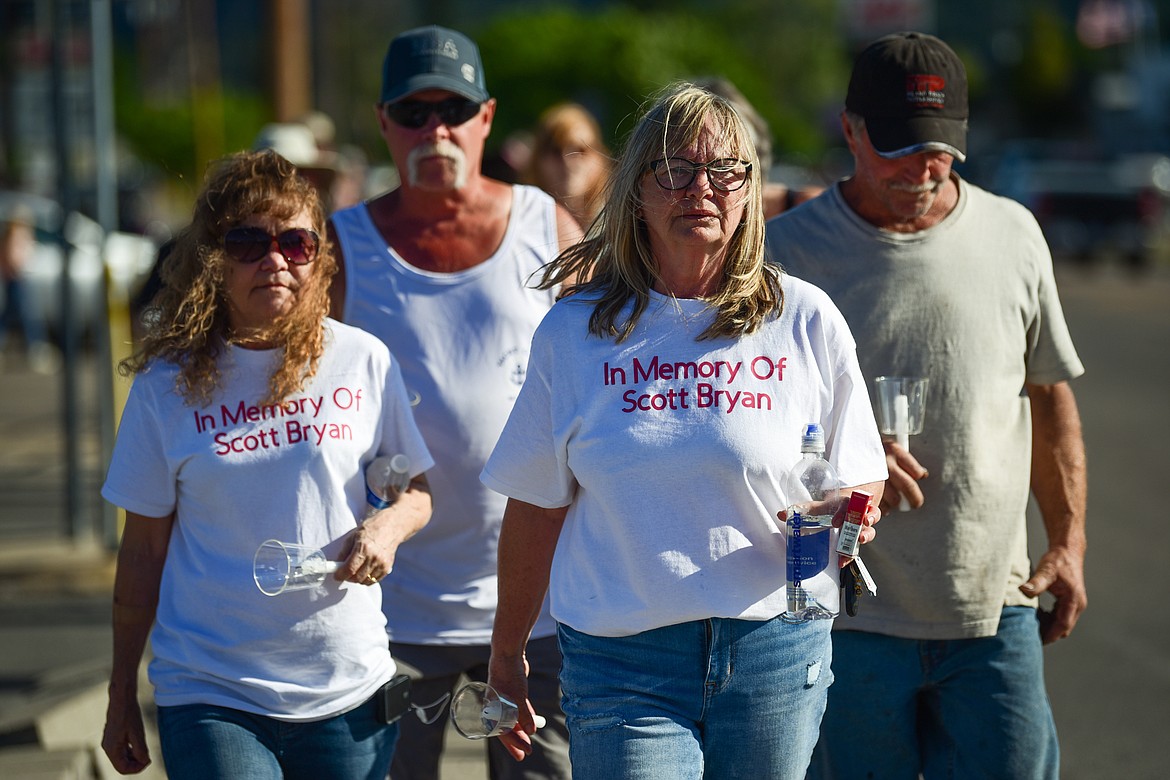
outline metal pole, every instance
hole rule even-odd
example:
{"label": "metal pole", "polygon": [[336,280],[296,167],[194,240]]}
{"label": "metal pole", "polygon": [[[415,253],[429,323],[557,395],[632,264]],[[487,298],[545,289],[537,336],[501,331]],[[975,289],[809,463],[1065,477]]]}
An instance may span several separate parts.
{"label": "metal pole", "polygon": [[113,102],[113,72],[111,6],[110,0],[91,0],[91,39],[93,50],[92,68],[93,74],[97,208],[97,219],[106,233],[116,231],[118,222],[117,177],[115,155]]}
{"label": "metal pole", "polygon": [[78,408],[77,362],[78,355],[71,275],[71,248],[64,232],[68,215],[76,209],[77,198],[70,165],[69,120],[66,90],[66,40],[69,33],[68,0],[53,0],[51,26],[53,30],[51,49],[54,142],[57,167],[58,197],[61,205],[62,221],[58,229],[58,240],[62,255],[62,267],[60,293],[63,364],[63,419],[65,439],[65,485],[67,524],[70,536],[76,539],[82,536],[85,530],[81,498],[81,475],[78,438],[80,434]]}
{"label": "metal pole", "polygon": [[[118,229],[118,191],[113,106],[113,72],[111,6],[110,0],[90,0],[92,54],[96,208],[98,220],[106,237]],[[103,278],[104,293],[101,297],[103,313],[95,334],[98,350],[99,430],[103,465],[109,462],[112,455],[116,426],[114,358],[110,325],[104,323],[111,323],[110,297],[111,287],[105,256],[109,244],[105,241],[102,250],[103,264],[106,268]],[[116,508],[98,498],[98,514],[101,519],[100,539],[111,549],[117,547],[118,529],[118,514]]]}

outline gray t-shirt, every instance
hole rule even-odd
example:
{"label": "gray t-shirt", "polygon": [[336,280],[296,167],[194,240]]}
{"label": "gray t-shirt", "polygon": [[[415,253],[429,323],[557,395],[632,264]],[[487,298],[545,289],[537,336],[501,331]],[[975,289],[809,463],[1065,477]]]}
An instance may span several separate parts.
{"label": "gray t-shirt", "polygon": [[1021,205],[959,180],[960,197],[954,210],[940,225],[912,235],[881,231],[854,214],[836,186],[812,201],[769,222],[767,232],[769,255],[790,273],[825,289],[844,314],[857,341],[859,360],[867,382],[880,375],[925,376],[930,382],[923,433],[910,438],[910,450],[931,475],[921,482],[926,505],[917,511],[888,514],[878,527],[878,538],[862,551],[879,589],[855,618],[838,622],[839,627],[925,640],[994,635],[1003,605],[1035,604],[1017,589],[1029,576],[1025,517],[1030,483],[1031,419],[1024,383],[1053,384],[1079,376],[1084,370],[1071,341],[1058,298],[1050,253],[1034,217]]}

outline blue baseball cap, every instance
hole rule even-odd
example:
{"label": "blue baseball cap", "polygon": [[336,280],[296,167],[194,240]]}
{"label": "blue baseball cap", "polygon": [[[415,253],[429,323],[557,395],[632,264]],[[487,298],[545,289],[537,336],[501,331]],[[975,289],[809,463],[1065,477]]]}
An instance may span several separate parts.
{"label": "blue baseball cap", "polygon": [[488,99],[480,55],[476,44],[460,32],[432,25],[406,31],[395,37],[390,44],[384,60],[380,103],[393,103],[417,92],[431,89],[446,90],[480,103]]}

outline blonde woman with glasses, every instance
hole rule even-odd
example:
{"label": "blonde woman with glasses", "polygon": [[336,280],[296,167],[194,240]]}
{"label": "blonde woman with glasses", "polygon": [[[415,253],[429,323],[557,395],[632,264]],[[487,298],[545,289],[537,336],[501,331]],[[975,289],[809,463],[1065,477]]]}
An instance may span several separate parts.
{"label": "blonde woman with glasses", "polygon": [[[504,738],[518,759],[525,757],[534,722],[526,691],[525,638],[547,588],[564,658],[561,676],[574,776],[605,778],[803,778],[816,737],[831,675],[830,621],[786,623],[785,541],[777,515],[787,504],[779,479],[799,458],[802,428],[813,421],[824,427],[827,452],[845,483],[879,493],[886,472],[882,448],[848,328],[825,295],[764,262],[761,183],[754,146],[741,118],[729,101],[690,84],[667,88],[639,121],[621,154],[597,225],[585,241],[561,254],[544,275],[544,284],[569,286],[535,333],[526,381],[482,479],[509,497],[499,547],[500,596],[490,662],[491,685],[521,704],[521,723]],[[867,517],[863,540],[873,539],[876,513]]]}

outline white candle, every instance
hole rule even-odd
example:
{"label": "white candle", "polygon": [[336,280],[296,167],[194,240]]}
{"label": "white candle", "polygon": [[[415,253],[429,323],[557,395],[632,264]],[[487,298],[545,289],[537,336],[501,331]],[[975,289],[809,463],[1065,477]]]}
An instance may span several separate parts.
{"label": "white candle", "polygon": [[[909,451],[909,419],[908,396],[899,393],[894,399],[894,425],[896,441],[901,447]],[[899,511],[910,511],[910,506],[906,497],[902,496],[899,506]]]}
{"label": "white candle", "polygon": [[894,425],[896,440],[899,445],[908,450],[909,424],[909,416],[908,397],[903,394],[898,394],[894,400]]}

